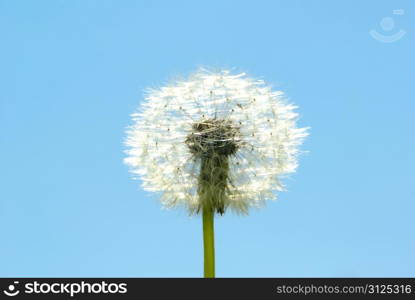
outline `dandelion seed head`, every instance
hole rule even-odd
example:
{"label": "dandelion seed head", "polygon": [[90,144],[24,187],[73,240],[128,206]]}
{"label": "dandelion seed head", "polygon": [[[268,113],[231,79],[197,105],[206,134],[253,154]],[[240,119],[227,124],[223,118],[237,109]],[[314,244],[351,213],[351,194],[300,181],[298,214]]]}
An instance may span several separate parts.
{"label": "dandelion seed head", "polygon": [[141,179],[145,190],[161,193],[161,201],[165,207],[185,206],[190,213],[198,213],[204,205],[208,205],[218,213],[222,214],[228,208],[238,213],[247,213],[250,207],[258,207],[264,205],[264,200],[277,198],[275,191],[285,190],[281,180],[283,176],[296,171],[300,144],[307,135],[307,128],[297,128],[296,123],[298,116],[295,111],[296,107],[288,102],[280,91],[274,91],[261,80],[252,79],[243,74],[232,74],[228,71],[212,72],[200,69],[187,80],[177,81],[165,87],[149,90],[139,109],[133,116],[133,125],[128,128],[126,143],[128,148],[125,162],[130,166],[131,172]]}

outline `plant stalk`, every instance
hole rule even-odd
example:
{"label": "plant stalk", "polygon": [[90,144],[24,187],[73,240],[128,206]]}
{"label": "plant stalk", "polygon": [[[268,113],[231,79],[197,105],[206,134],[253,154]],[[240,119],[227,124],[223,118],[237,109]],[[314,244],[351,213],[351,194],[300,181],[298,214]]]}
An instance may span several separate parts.
{"label": "plant stalk", "polygon": [[215,278],[215,261],[214,238],[214,211],[208,206],[203,206],[203,230],[204,252],[204,278]]}

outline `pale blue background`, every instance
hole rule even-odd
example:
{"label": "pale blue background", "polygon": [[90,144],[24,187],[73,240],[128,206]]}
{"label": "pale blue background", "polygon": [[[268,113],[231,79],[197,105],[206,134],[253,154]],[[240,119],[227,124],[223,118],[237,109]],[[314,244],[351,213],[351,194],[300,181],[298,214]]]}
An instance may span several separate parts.
{"label": "pale blue background", "polygon": [[[94,1],[11,1],[1,0],[0,5],[0,146],[1,185],[0,192],[0,276],[72,276],[193,277],[202,275],[201,221],[198,217],[188,218],[183,210],[161,211],[159,203],[141,190],[122,163],[124,128],[131,123],[129,116],[139,104],[144,88],[162,85],[171,77],[191,72],[199,66],[230,67],[264,79],[285,92],[300,108],[300,126],[312,126],[311,135],[302,149],[310,151],[301,157],[300,168],[287,183],[289,191],[280,194],[280,201],[268,203],[265,209],[252,211],[249,217],[240,217],[229,214],[217,220],[217,276],[230,277],[365,276],[415,276],[414,90],[415,68],[414,58],[415,2],[409,1]],[[408,33],[401,40],[390,44],[381,43],[368,35],[371,28],[389,36],[402,29]],[[393,17],[396,27],[385,33],[378,23],[384,17]],[[393,15],[393,9],[404,9],[404,15]]]}

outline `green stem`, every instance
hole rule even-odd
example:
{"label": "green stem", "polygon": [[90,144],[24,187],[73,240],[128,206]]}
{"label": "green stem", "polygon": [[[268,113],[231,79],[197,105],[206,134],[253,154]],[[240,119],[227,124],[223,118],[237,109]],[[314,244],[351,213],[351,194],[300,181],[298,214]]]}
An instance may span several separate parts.
{"label": "green stem", "polygon": [[214,211],[208,206],[203,208],[203,229],[204,251],[204,278],[215,278],[215,261],[214,238]]}

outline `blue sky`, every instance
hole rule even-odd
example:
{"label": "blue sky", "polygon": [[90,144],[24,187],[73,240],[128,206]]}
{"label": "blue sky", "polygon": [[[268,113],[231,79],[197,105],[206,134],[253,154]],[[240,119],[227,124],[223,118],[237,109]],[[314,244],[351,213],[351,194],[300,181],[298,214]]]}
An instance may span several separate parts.
{"label": "blue sky", "polygon": [[[263,210],[253,210],[247,218],[230,214],[216,219],[217,277],[374,276],[415,276],[415,222],[414,155],[415,3],[411,1],[152,1],[63,0],[59,1],[0,1],[0,83],[0,141],[1,145],[0,200],[0,276],[195,277],[202,276],[203,267],[201,219],[196,217],[189,218],[184,210],[162,210],[156,198],[141,190],[138,182],[131,180],[127,167],[122,163],[124,130],[131,122],[129,116],[140,103],[144,88],[160,86],[176,75],[187,74],[202,66],[232,68],[263,79],[284,92],[300,107],[300,126],[311,126],[311,135],[302,148],[309,153],[301,157],[299,171],[286,181],[289,191],[280,194],[279,201],[271,202]],[[372,38],[370,29],[389,37],[404,29],[406,35],[391,44]]]}

